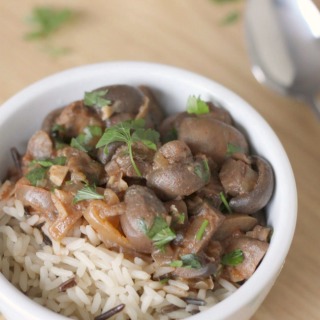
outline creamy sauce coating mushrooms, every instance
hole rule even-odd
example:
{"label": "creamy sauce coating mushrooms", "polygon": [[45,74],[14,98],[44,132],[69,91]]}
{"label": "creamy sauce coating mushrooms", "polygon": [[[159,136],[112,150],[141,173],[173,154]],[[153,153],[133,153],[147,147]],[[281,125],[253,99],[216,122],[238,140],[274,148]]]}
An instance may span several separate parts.
{"label": "creamy sauce coating mushrooms", "polygon": [[20,167],[10,178],[16,182],[14,190],[16,198],[21,201],[30,214],[40,214],[48,224],[49,238],[59,241],[85,220],[98,234],[107,247],[130,256],[137,255],[149,260],[154,260],[157,265],[171,267],[167,277],[183,279],[191,285],[199,281],[208,281],[213,284],[220,276],[232,282],[242,282],[248,279],[256,269],[268,249],[271,231],[259,217],[271,198],[274,186],[274,178],[271,165],[265,158],[251,153],[249,142],[243,132],[234,126],[231,115],[224,109],[195,97],[188,99],[186,111],[166,117],[150,88],[145,86],[137,87],[122,84],[102,87],[86,93],[83,99],[53,111],[46,117],[40,130],[35,133],[29,141],[25,155],[18,162]]}

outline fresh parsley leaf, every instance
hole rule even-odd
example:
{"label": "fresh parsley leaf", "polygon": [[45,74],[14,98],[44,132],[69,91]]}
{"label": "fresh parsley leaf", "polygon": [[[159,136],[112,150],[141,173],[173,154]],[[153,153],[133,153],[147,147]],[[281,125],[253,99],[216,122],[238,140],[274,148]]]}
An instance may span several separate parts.
{"label": "fresh parsley leaf", "polygon": [[26,34],[26,40],[32,40],[39,39],[48,37],[50,35],[58,29],[65,24],[70,21],[73,16],[72,10],[66,8],[62,9],[53,8],[49,7],[35,7],[32,12],[31,17],[27,20],[34,26],[34,30]]}
{"label": "fresh parsley leaf", "polygon": [[237,11],[232,11],[226,15],[221,21],[220,24],[223,25],[229,25],[234,23],[238,21],[240,17],[240,13]]}
{"label": "fresh parsley leaf", "polygon": [[100,200],[104,199],[104,196],[96,192],[96,190],[95,186],[91,186],[87,185],[85,186],[77,192],[73,200],[74,205],[75,204],[81,201],[86,200],[91,200],[95,199],[96,200]]}
{"label": "fresh parsley leaf", "polygon": [[187,101],[187,113],[199,115],[209,113],[209,108],[208,104],[204,101],[199,98],[201,97],[189,96],[188,100]]}
{"label": "fresh parsley leaf", "polygon": [[238,249],[235,250],[222,256],[221,262],[223,265],[230,266],[236,266],[241,263],[242,263],[244,259],[244,255],[242,250]]}
{"label": "fresh parsley leaf", "polygon": [[202,223],[199,229],[196,234],[196,240],[200,241],[202,239],[205,232],[205,230],[207,227],[209,223],[209,222],[206,218]]}
{"label": "fresh parsley leaf", "polygon": [[232,211],[226,198],[223,192],[221,192],[220,191],[219,196],[224,206],[230,214],[231,212],[232,214]]}
{"label": "fresh parsley leaf", "polygon": [[157,149],[157,145],[156,145],[159,140],[159,133],[156,131],[152,129],[142,129],[138,128],[132,135],[132,140],[133,142],[137,142],[139,141],[141,142],[150,149],[154,150],[155,152]]}
{"label": "fresh parsley leaf", "polygon": [[241,147],[239,146],[237,146],[231,143],[228,143],[227,146],[227,156],[231,156],[236,153],[242,153],[243,151]]}
{"label": "fresh parsley leaf", "polygon": [[53,165],[65,165],[67,158],[63,156],[61,156],[53,159],[39,160],[34,160],[33,159],[32,164],[38,164],[43,167],[47,168],[52,166]]}
{"label": "fresh parsley leaf", "polygon": [[180,213],[178,216],[177,223],[180,224],[184,224],[185,220],[186,217],[184,213]]}
{"label": "fresh parsley leaf", "polygon": [[94,106],[102,108],[102,107],[107,106],[111,104],[111,101],[103,97],[107,94],[108,90],[107,89],[105,90],[100,90],[89,92],[85,92],[84,100],[84,104],[87,106],[93,107]]}
{"label": "fresh parsley leaf", "polygon": [[184,268],[185,267],[197,269],[201,268],[202,266],[200,262],[198,257],[194,254],[187,254],[180,257],[181,261],[182,260]]}
{"label": "fresh parsley leaf", "polygon": [[171,262],[169,266],[174,267],[182,267],[183,265],[183,261],[181,260],[175,260]]}
{"label": "fresh parsley leaf", "polygon": [[37,186],[40,181],[46,178],[47,168],[43,167],[36,167],[28,172],[25,176],[30,182],[33,186]]}
{"label": "fresh parsley leaf", "polygon": [[102,133],[102,131],[101,127],[97,126],[88,126],[84,128],[83,133],[80,133],[76,138],[72,138],[70,145],[72,147],[78,149],[82,151],[87,152],[91,151],[93,148],[90,144],[91,140],[96,137],[101,137]]}
{"label": "fresh parsley leaf", "polygon": [[204,158],[201,162],[196,164],[194,168],[194,171],[197,176],[206,183],[208,183],[210,179],[210,174],[211,176],[210,169],[208,163],[209,162],[205,159]]}
{"label": "fresh parsley leaf", "polygon": [[174,267],[180,268],[182,267],[187,268],[191,268],[198,269],[202,267],[201,262],[200,262],[198,257],[194,254],[187,254],[180,257],[180,260],[175,260],[170,263],[169,266]]}
{"label": "fresh parsley leaf", "polygon": [[156,234],[152,237],[152,240],[155,246],[159,249],[163,249],[166,244],[170,242],[176,238],[176,234],[167,226],[167,227],[163,229]]}
{"label": "fresh parsley leaf", "polygon": [[134,160],[132,146],[133,142],[141,142],[147,147],[153,150],[156,150],[156,147],[159,140],[159,133],[154,130],[150,129],[145,129],[145,123],[144,119],[138,119],[132,120],[124,121],[116,125],[106,129],[104,133],[98,142],[95,148],[105,147],[105,153],[108,154],[108,145],[113,142],[122,142],[126,144],[128,148],[129,155],[131,163],[134,169],[138,176],[141,176],[141,173]]}
{"label": "fresh parsley leaf", "polygon": [[[145,232],[148,237],[152,240],[154,245],[159,249],[162,250],[166,244],[167,244],[176,238],[176,234],[174,232],[168,225],[164,218],[160,217],[161,216],[156,216],[152,225],[150,229]],[[144,227],[144,225],[142,230],[146,230],[146,226]]]}

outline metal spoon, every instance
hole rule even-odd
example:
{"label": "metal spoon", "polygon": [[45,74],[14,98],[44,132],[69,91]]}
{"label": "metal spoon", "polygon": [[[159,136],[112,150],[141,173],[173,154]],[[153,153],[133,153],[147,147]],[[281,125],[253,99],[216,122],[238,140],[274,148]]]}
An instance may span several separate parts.
{"label": "metal spoon", "polygon": [[248,0],[247,3],[245,19],[245,26],[248,50],[252,63],[252,71],[256,79],[260,82],[282,93],[302,99],[309,104],[320,118],[320,103],[319,99],[320,87],[320,12],[311,0]]}

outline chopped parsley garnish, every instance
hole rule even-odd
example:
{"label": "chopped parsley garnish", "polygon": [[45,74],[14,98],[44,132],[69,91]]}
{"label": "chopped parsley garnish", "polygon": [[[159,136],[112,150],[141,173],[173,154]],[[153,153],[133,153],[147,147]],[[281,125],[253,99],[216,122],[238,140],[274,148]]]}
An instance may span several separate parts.
{"label": "chopped parsley garnish", "polygon": [[63,156],[59,157],[58,157],[51,159],[35,160],[31,161],[29,167],[35,167],[31,169],[25,176],[30,182],[33,186],[37,186],[39,182],[45,179],[48,168],[49,168],[54,165],[65,165],[67,158]]}
{"label": "chopped parsley garnish", "polygon": [[205,159],[199,163],[195,165],[194,170],[195,174],[202,180],[206,183],[208,183],[210,179],[210,174],[211,176],[210,169],[208,163],[209,162]]}
{"label": "chopped parsley garnish", "polygon": [[202,223],[199,229],[196,234],[196,240],[200,241],[202,239],[205,232],[205,230],[207,227],[209,223],[209,222],[206,218]]}
{"label": "chopped parsley garnish", "polygon": [[159,216],[156,216],[152,225],[150,229],[148,231],[144,221],[145,220],[139,219],[139,224],[141,221],[141,229],[153,242],[153,243],[158,249],[163,250],[166,244],[167,244],[176,238],[176,234],[174,232],[168,225],[165,219]]}
{"label": "chopped parsley garnish", "polygon": [[220,192],[219,195],[222,202],[226,210],[230,213],[232,213],[232,211],[226,198],[223,192]]}
{"label": "chopped parsley garnish", "polygon": [[74,204],[84,200],[100,200],[104,199],[104,196],[96,192],[96,188],[95,186],[91,186],[87,185],[85,186],[77,192],[73,200],[73,202]]}
{"label": "chopped parsley garnish", "polygon": [[39,182],[46,178],[47,168],[43,167],[36,167],[28,172],[25,176],[33,186],[37,186]]}
{"label": "chopped parsley garnish", "polygon": [[102,133],[102,131],[101,127],[97,126],[87,126],[83,131],[83,133],[80,133],[76,138],[72,138],[70,145],[72,147],[78,149],[82,151],[87,152],[91,151],[94,147],[90,145],[91,140],[95,137],[101,137]]}
{"label": "chopped parsley garnish", "polygon": [[199,98],[201,97],[189,96],[188,100],[187,101],[187,113],[199,115],[209,113],[209,108],[208,104],[204,101]]}
{"label": "chopped parsley garnish", "polygon": [[33,164],[38,164],[43,167],[48,168],[54,165],[65,165],[67,158],[63,156],[62,156],[51,159],[41,160],[34,160],[30,163]]}
{"label": "chopped parsley garnish", "polygon": [[231,144],[233,143],[228,143],[227,146],[227,156],[231,156],[236,153],[242,153],[243,151],[241,147]]}
{"label": "chopped parsley garnish", "polygon": [[178,216],[177,221],[178,224],[184,224],[185,220],[185,216],[186,217],[184,213],[180,213]]}
{"label": "chopped parsley garnish", "polygon": [[107,155],[108,151],[108,145],[113,142],[124,142],[127,146],[129,155],[131,163],[137,175],[141,177],[141,173],[134,160],[133,152],[132,147],[133,143],[140,142],[150,149],[157,150],[157,144],[159,140],[159,133],[152,129],[145,129],[145,123],[144,119],[137,119],[135,120],[130,120],[122,122],[116,125],[106,129],[104,133],[98,142],[95,148],[105,147],[104,151]]}
{"label": "chopped parsley garnish", "polygon": [[70,21],[73,16],[73,14],[71,10],[64,8],[65,9],[60,9],[48,7],[35,7],[33,10],[31,15],[29,19],[30,23],[34,26],[34,30],[26,34],[26,39],[31,40],[45,38],[49,36],[63,25]]}
{"label": "chopped parsley garnish", "polygon": [[244,255],[242,250],[238,249],[235,250],[222,256],[221,262],[223,265],[230,266],[236,266],[243,262],[244,258]]}
{"label": "chopped parsley garnish", "polygon": [[200,262],[198,257],[194,254],[187,254],[180,257],[180,260],[175,260],[170,263],[170,266],[175,267],[180,267],[198,269],[202,267],[201,262]]}
{"label": "chopped parsley garnish", "polygon": [[101,108],[107,106],[111,104],[111,101],[103,97],[107,94],[108,90],[107,89],[105,90],[100,90],[89,92],[85,92],[84,100],[84,104],[87,106],[91,107],[95,106]]}

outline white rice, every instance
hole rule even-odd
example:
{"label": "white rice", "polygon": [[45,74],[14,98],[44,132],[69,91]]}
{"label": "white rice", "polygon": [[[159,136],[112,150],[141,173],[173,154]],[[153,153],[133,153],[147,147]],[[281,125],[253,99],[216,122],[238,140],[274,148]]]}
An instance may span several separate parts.
{"label": "white rice", "polygon": [[[51,246],[45,245],[43,233],[47,234],[46,225],[41,230],[35,226],[40,223],[41,219],[39,215],[25,216],[23,207],[20,201],[11,199],[6,201],[0,201],[0,270],[9,281],[36,302],[54,311],[73,319],[83,319],[90,320],[108,310],[122,303],[126,304],[124,310],[112,318],[120,320],[135,319],[160,319],[164,320],[173,319],[181,319],[191,316],[193,312],[207,309],[235,291],[236,287],[223,279],[219,280],[220,288],[214,291],[202,289],[193,292],[192,296],[206,301],[206,305],[199,307],[187,303],[182,299],[190,295],[190,288],[186,283],[176,280],[170,280],[165,284],[151,279],[163,276],[173,271],[173,267],[165,267],[157,268],[154,262],[150,264],[137,256],[132,261],[125,258],[123,254],[113,252],[104,247],[99,237],[90,225],[86,224],[79,226],[75,232],[60,243],[53,241]],[[62,293],[58,287],[71,278],[76,278],[76,285]],[[179,309],[163,315],[162,309],[172,305]]]}

